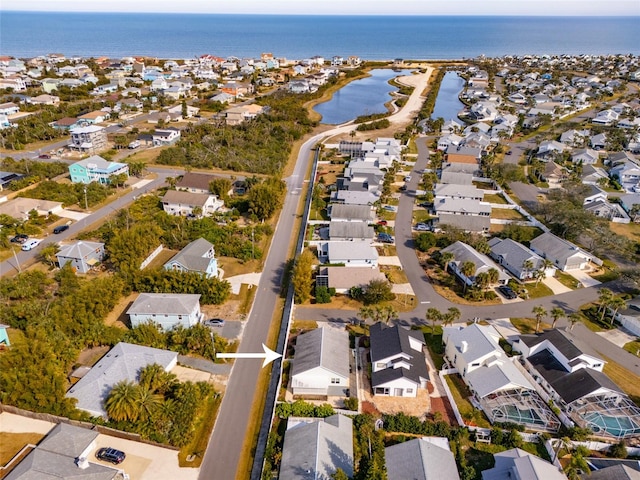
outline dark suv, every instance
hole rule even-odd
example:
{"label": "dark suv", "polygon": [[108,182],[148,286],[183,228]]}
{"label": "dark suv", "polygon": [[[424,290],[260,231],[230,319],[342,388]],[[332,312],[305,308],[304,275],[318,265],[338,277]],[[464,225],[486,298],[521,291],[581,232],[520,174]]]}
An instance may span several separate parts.
{"label": "dark suv", "polygon": [[69,225],[61,225],[54,228],[53,231],[54,234],[58,234],[62,233],[68,229],[69,229]]}
{"label": "dark suv", "polygon": [[508,299],[516,299],[518,296],[515,291],[514,291],[509,287],[504,285],[497,288],[497,289],[502,295]]}
{"label": "dark suv", "polygon": [[96,454],[96,457],[101,460],[113,463],[114,464],[119,464],[123,462],[126,456],[125,453],[119,450],[112,448],[105,447],[98,450]]}

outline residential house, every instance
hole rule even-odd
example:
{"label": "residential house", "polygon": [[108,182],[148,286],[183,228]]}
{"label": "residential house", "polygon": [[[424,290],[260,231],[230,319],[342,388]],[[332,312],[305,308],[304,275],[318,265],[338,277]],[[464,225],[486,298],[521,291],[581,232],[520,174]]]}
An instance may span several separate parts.
{"label": "residential house", "polygon": [[18,180],[24,177],[25,175],[13,172],[0,171],[0,192],[8,188],[13,181]]}
{"label": "residential house", "polygon": [[[198,115],[200,111],[199,107],[195,107],[190,105],[186,105],[186,116],[183,117],[186,118],[191,118]],[[169,113],[178,113],[182,114],[183,113],[183,109],[182,105],[175,105],[175,106],[168,108],[167,111]]]}
{"label": "residential house", "polygon": [[181,137],[181,133],[179,129],[171,128],[165,129],[155,129],[152,135],[153,146],[163,146],[172,145],[179,141]]}
{"label": "residential house", "polygon": [[613,110],[609,109],[602,111],[598,112],[595,117],[591,121],[595,124],[609,126],[614,124],[619,119],[619,114]]}
{"label": "residential house", "polygon": [[[488,234],[491,226],[490,217],[486,215],[472,215],[462,214],[459,212],[443,212],[438,213],[437,223],[441,225],[447,225],[461,230],[465,232]],[[472,202],[467,202],[465,203],[469,204]]]}
{"label": "residential house", "polygon": [[609,178],[608,174],[604,169],[590,165],[584,165],[582,172],[581,180],[583,184],[588,185],[599,185],[603,182],[608,182]]}
{"label": "residential house", "polygon": [[187,245],[177,254],[164,264],[165,270],[175,270],[183,272],[197,272],[209,278],[218,276],[217,260],[215,257],[215,252],[214,245],[203,238],[198,238]]}
{"label": "residential house", "polygon": [[88,412],[91,416],[107,418],[107,414],[104,404],[112,388],[120,382],[125,381],[134,383],[138,382],[140,370],[152,364],[160,365],[165,372],[170,372],[177,364],[178,353],[145,346],[119,342],[108,352],[75,384],[67,392],[65,397],[77,399],[76,408]]}
{"label": "residential house", "polygon": [[210,216],[224,206],[224,202],[214,195],[193,193],[174,190],[168,190],[162,198],[163,210],[171,215],[194,216]]}
{"label": "residential house", "polygon": [[594,150],[586,148],[577,150],[572,153],[571,158],[572,163],[576,164],[580,163],[584,165],[592,165],[598,162],[599,158],[599,154]]}
{"label": "residential house", "polygon": [[20,76],[16,75],[11,75],[4,78],[0,77],[0,89],[10,89],[15,92],[23,91],[27,89],[27,85],[24,78]]}
{"label": "residential house", "polygon": [[129,317],[130,321],[132,327],[151,321],[160,325],[165,331],[169,331],[176,326],[180,325],[185,328],[189,328],[201,322],[203,318],[199,301],[201,294],[175,294],[153,293],[141,293],[131,306],[126,312]]}
{"label": "residential house", "polygon": [[336,293],[345,294],[349,292],[352,287],[365,288],[372,280],[381,281],[387,281],[386,276],[376,267],[364,266],[366,267],[350,267],[333,266],[329,267],[322,267],[318,269],[316,277],[316,286],[322,286],[335,289]]}
{"label": "residential house", "polygon": [[459,136],[454,133],[450,133],[443,136],[438,139],[437,148],[438,150],[445,151],[451,146],[458,148],[457,147],[463,142],[463,137]]}
{"label": "residential house", "polygon": [[354,473],[353,463],[354,459],[353,450],[353,426],[351,418],[341,415],[335,415],[325,418],[296,418],[290,417],[287,421],[287,428],[284,437],[279,475],[279,480],[329,480],[340,468],[350,479]]}
{"label": "residential house", "polygon": [[265,107],[255,104],[251,104],[247,105],[242,105],[230,108],[226,112],[226,123],[229,125],[238,125],[242,123],[247,120],[255,119],[259,114],[265,113]]}
{"label": "residential house", "polygon": [[67,264],[71,264],[71,268],[76,272],[84,274],[96,265],[104,260],[105,252],[104,243],[79,240],[67,246],[61,247],[56,255],[57,261],[60,268],[64,267]]}
{"label": "residential house", "polygon": [[514,345],[514,349],[522,353],[525,368],[548,394],[555,404],[569,416],[578,426],[591,429],[595,435],[618,439],[636,437],[640,432],[640,409],[629,398],[603,371],[605,361],[587,345],[583,343],[564,327],[533,335],[522,335]]}
{"label": "residential house", "polygon": [[[513,240],[495,237],[488,241],[490,249],[490,257],[503,267],[517,279],[521,281],[525,281],[534,278],[537,272],[544,269],[545,277],[554,277],[556,269],[552,266],[546,267],[544,259],[522,244]],[[524,266],[530,264],[528,267]]]}
{"label": "residential house", "polygon": [[372,367],[371,382],[374,395],[379,395],[401,397],[416,397],[418,389],[426,388],[429,377],[425,357],[422,350],[425,344],[424,338],[421,332],[407,329],[399,325],[389,327],[379,322],[370,327],[370,354]]}
{"label": "residential house", "polygon": [[[209,194],[210,193],[210,186],[211,182],[222,177],[208,174],[192,172],[186,172],[178,182],[175,187],[179,190],[184,190],[192,193]],[[233,187],[225,194],[230,195],[233,193]]]}
{"label": "residential house", "polygon": [[163,111],[158,112],[154,112],[147,115],[147,123],[154,124],[158,124],[161,122],[167,124],[172,121],[172,117],[170,113]]}
{"label": "residential house", "polygon": [[6,103],[0,104],[0,114],[5,115],[12,115],[19,112],[20,111],[20,107],[14,103],[13,102],[10,102]]}
{"label": "residential house", "polygon": [[456,199],[466,199],[473,200],[477,202],[482,202],[484,197],[484,191],[472,185],[446,184],[436,184],[434,190],[434,202],[447,198]]}
{"label": "residential house", "polygon": [[446,437],[423,437],[414,439],[385,448],[385,461],[388,480],[460,480],[454,456],[450,449],[449,441]]}
{"label": "residential house", "polygon": [[589,143],[592,148],[596,150],[601,150],[606,148],[606,146],[607,138],[605,133],[600,133],[590,138]]}
{"label": "residential house", "polygon": [[318,245],[318,254],[320,258],[331,264],[342,264],[347,267],[377,267],[379,256],[375,247],[373,246],[371,241],[330,241]]}
{"label": "residential house", "polygon": [[116,107],[119,107],[120,111],[125,111],[125,112],[134,110],[138,111],[142,111],[144,105],[142,101],[135,97],[130,98],[125,98],[119,101],[116,105]]}
{"label": "residential house", "polygon": [[623,195],[619,197],[620,203],[623,208],[631,217],[632,221],[636,222],[640,221],[640,211],[635,211],[633,207],[640,208],[640,193],[634,193],[630,194]]}
{"label": "residential house", "polygon": [[339,190],[332,193],[331,200],[332,203],[351,205],[372,205],[380,200],[380,196],[373,192],[363,191]]}
{"label": "residential house", "polygon": [[[585,459],[589,464],[590,469],[596,467],[593,463],[597,463],[597,470],[593,470],[580,475],[580,480],[640,480],[640,471],[637,466],[639,462],[631,460],[609,459],[603,459],[590,457]],[[629,465],[622,462],[629,462]]]}
{"label": "residential house", "polygon": [[87,184],[93,182],[98,182],[102,184],[109,184],[113,175],[124,175],[129,176],[129,167],[126,163],[111,162],[97,155],[94,155],[86,159],[74,163],[69,166],[70,179],[74,183],[82,183]]}
{"label": "residential house", "polygon": [[331,221],[329,225],[329,239],[332,240],[344,241],[351,240],[373,241],[375,235],[374,228],[370,226],[365,222],[353,222]]}
{"label": "residential house", "polygon": [[609,174],[620,183],[626,192],[633,192],[640,187],[640,166],[633,162],[627,160],[612,167]]}
{"label": "residential house", "polygon": [[107,148],[107,134],[105,128],[95,125],[90,125],[92,126],[72,128],[70,131],[71,137],[71,143],[67,146],[72,150],[74,150],[89,154],[95,154]]}
{"label": "residential house", "polygon": [[450,364],[454,366],[471,391],[474,399],[481,407],[491,422],[504,422],[520,424],[531,430],[557,432],[561,424],[543,400],[536,392],[534,387],[501,348],[499,344],[500,334],[491,326],[474,323],[466,326],[443,327],[443,341],[445,345],[445,356]]}
{"label": "residential house", "polygon": [[2,349],[10,346],[10,342],[8,334],[7,329],[12,328],[8,325],[2,324],[0,324],[0,350],[3,350]]}
{"label": "residential house", "polygon": [[477,148],[460,146],[457,147],[450,145],[445,152],[445,161],[448,163],[458,163],[474,165],[478,165],[481,158],[481,149]]}
{"label": "residential house", "polygon": [[612,203],[605,199],[602,199],[584,204],[583,208],[597,217],[605,219],[615,223],[630,223],[630,218],[620,204]]}
{"label": "residential house", "polygon": [[560,238],[549,232],[546,232],[541,235],[533,239],[530,243],[531,250],[542,257],[551,261],[555,267],[562,271],[574,270],[578,269],[583,270],[590,268],[591,263],[598,265],[602,265],[602,260],[587,252],[572,243]]}
{"label": "residential house", "polygon": [[329,216],[332,222],[362,222],[369,223],[374,221],[375,217],[374,209],[368,205],[357,205],[335,204],[331,204],[329,211]]}
{"label": "residential house", "polygon": [[493,468],[482,471],[482,480],[503,480],[508,479],[531,480],[567,480],[567,476],[555,466],[539,457],[517,448],[506,451],[494,454],[495,464]]}
{"label": "residential house", "polygon": [[69,130],[74,129],[78,127],[78,119],[70,117],[65,117],[60,119],[53,122],[52,123],[53,128],[60,130]]}
{"label": "residential house", "polygon": [[566,150],[567,150],[567,146],[555,140],[547,140],[540,143],[537,151],[536,156],[544,161],[552,160],[556,158],[560,155]]}
{"label": "residential house", "polygon": [[636,296],[631,299],[626,301],[626,307],[615,313],[615,320],[621,324],[624,328],[635,335],[640,336],[640,296]]}
{"label": "residential house", "polygon": [[589,130],[579,130],[571,129],[562,133],[560,137],[560,142],[570,147],[582,147],[585,143],[589,136]]}
{"label": "residential house", "polygon": [[[442,253],[452,253],[454,257],[449,264],[449,269],[463,282],[470,286],[475,284],[478,273],[485,273],[492,269],[498,270],[498,284],[506,284],[510,277],[492,260],[486,255],[479,252],[472,247],[460,241],[456,242],[441,250]],[[462,265],[466,262],[472,262],[475,268],[473,272],[468,276],[462,272]]]}
{"label": "residential house", "polygon": [[444,184],[448,184],[465,185],[469,186],[473,185],[473,174],[469,173],[460,172],[454,171],[450,169],[443,169],[441,173],[440,183]]}
{"label": "residential house", "polygon": [[5,202],[0,202],[0,215],[4,214],[16,219],[25,221],[29,219],[30,213],[34,211],[40,216],[59,215],[63,210],[61,202],[57,202],[23,197],[17,197],[13,199]]}
{"label": "residential house", "polygon": [[97,438],[100,433],[96,430],[80,427],[65,423],[58,423],[35,448],[27,450],[28,454],[5,476],[5,480],[49,479],[100,480],[123,480],[128,477],[122,467],[116,468],[89,460],[92,452],[97,448]]}
{"label": "residential house", "polygon": [[294,395],[319,397],[337,396],[346,397],[349,389],[350,366],[349,336],[345,330],[328,327],[321,327],[299,335],[296,340],[295,353],[291,375],[291,387]]}

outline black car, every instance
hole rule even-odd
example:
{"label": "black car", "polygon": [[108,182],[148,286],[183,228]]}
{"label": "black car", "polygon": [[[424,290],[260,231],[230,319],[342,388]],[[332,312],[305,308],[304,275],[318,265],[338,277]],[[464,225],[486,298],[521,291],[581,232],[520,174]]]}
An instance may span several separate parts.
{"label": "black car", "polygon": [[112,448],[106,447],[104,448],[100,448],[96,453],[96,457],[101,460],[113,463],[114,464],[119,464],[123,462],[126,457],[125,453],[119,450]]}
{"label": "black car", "polygon": [[69,229],[69,226],[67,225],[61,225],[54,228],[53,231],[54,234],[58,234],[62,233],[68,229]]}
{"label": "black car", "polygon": [[18,234],[9,240],[13,243],[17,243],[21,244],[25,243],[28,238],[29,238],[28,235],[24,234]]}
{"label": "black car", "polygon": [[506,298],[509,299],[516,299],[517,295],[510,287],[506,286],[501,286],[496,289]]}

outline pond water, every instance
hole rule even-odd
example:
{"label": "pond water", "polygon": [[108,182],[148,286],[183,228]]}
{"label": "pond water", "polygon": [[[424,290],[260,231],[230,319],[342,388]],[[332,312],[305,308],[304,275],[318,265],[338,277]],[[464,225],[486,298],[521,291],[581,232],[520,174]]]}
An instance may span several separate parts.
{"label": "pond water", "polygon": [[459,94],[463,89],[465,82],[463,78],[459,76],[457,72],[447,72],[442,80],[434,108],[431,118],[434,119],[441,117],[446,121],[453,119],[457,119],[458,113],[463,110],[465,106],[458,98]]}
{"label": "pond water", "polygon": [[392,99],[390,93],[399,90],[387,82],[394,77],[410,74],[410,70],[375,69],[370,72],[370,76],[351,82],[333,94],[331,100],[314,106],[314,111],[322,115],[321,124],[341,124],[363,115],[388,112],[384,104]]}

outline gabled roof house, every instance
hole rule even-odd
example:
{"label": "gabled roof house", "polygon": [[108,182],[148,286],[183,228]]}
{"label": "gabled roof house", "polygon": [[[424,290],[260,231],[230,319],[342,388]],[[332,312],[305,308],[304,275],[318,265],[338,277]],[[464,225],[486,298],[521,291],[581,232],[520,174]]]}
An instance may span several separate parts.
{"label": "gabled roof house", "polygon": [[130,320],[131,326],[134,327],[147,322],[152,321],[158,324],[166,331],[170,330],[178,325],[188,328],[193,326],[201,321],[203,317],[199,301],[201,294],[176,294],[154,293],[141,293],[126,312]]}
{"label": "gabled roof house", "polygon": [[450,449],[448,438],[443,437],[421,437],[385,448],[385,460],[388,480],[460,480],[454,456]]}
{"label": "gabled roof house", "polygon": [[[492,269],[497,270],[499,275],[498,279],[498,283],[502,284],[506,284],[510,277],[492,260],[486,255],[479,252],[472,247],[460,241],[456,242],[441,250],[442,253],[452,253],[455,258],[449,263],[449,267],[454,274],[462,281],[471,286],[476,282],[476,276],[480,273],[487,272]],[[475,267],[474,273],[467,277],[462,271],[462,265],[466,262],[472,262]]]}
{"label": "gabled roof house", "polygon": [[494,454],[495,464],[493,468],[482,471],[482,480],[503,480],[507,479],[530,480],[567,480],[567,476],[552,464],[536,456],[517,448],[509,450]]}
{"label": "gabled roof house", "polygon": [[554,266],[562,271],[581,269],[588,269],[591,262],[597,265],[602,265],[602,260],[583,250],[574,244],[566,240],[560,238],[550,232],[546,232],[541,235],[533,239],[530,243],[530,247],[533,252],[553,262]]}
{"label": "gabled roof house", "polygon": [[491,422],[511,422],[523,425],[532,430],[556,432],[560,428],[560,423],[543,400],[536,392],[535,388],[499,346],[500,334],[491,326],[483,326],[475,323],[465,327],[457,326],[443,328],[443,341],[445,345],[445,355],[450,364],[454,366]]}
{"label": "gabled roof house", "polygon": [[291,386],[294,395],[329,396],[345,396],[346,391],[349,387],[349,339],[346,331],[328,327],[322,327],[299,335],[296,340],[295,353],[291,377]]}
{"label": "gabled roof house", "polygon": [[388,327],[379,322],[370,327],[370,351],[372,367],[371,382],[374,395],[416,397],[418,388],[426,388],[429,376],[424,355],[422,351],[425,342],[421,332],[409,330],[400,326]]}
{"label": "gabled roof house", "polygon": [[62,247],[56,255],[59,267],[61,268],[69,262],[74,271],[85,274],[95,265],[103,261],[105,254],[105,248],[103,243],[86,241],[81,240],[69,245]]}
{"label": "gabled roof house", "polygon": [[582,427],[591,429],[596,435],[619,439],[640,435],[640,410],[618,386],[602,371],[605,363],[590,347],[576,339],[570,331],[564,328],[548,330],[540,334],[524,335],[514,344],[514,348],[522,353],[525,367],[551,398],[575,423]]}
{"label": "gabled roof house", "polygon": [[[503,267],[517,279],[522,281],[533,278],[536,271],[545,267],[543,258],[538,255],[522,244],[511,239],[503,239],[495,237],[488,242],[490,249],[490,257]],[[545,273],[547,277],[554,276],[556,270],[553,266],[545,269]],[[525,265],[527,262],[531,262],[531,266],[527,269]]]}
{"label": "gabled roof house", "polygon": [[209,278],[214,277],[218,275],[217,259],[215,257],[215,246],[202,237],[191,242],[187,245],[177,254],[166,263],[164,265],[165,270],[176,270],[184,272],[197,272]]}

